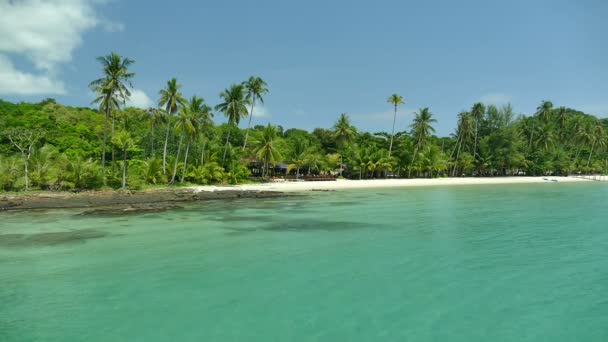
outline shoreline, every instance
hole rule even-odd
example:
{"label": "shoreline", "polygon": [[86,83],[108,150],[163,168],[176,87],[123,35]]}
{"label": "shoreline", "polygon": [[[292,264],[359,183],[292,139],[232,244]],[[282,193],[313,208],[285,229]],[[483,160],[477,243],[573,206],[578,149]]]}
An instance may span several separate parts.
{"label": "shoreline", "polygon": [[354,180],[340,179],[333,181],[318,181],[276,182],[257,184],[246,184],[231,186],[196,186],[187,188],[197,192],[224,191],[238,189],[244,191],[278,191],[286,193],[312,191],[330,191],[356,189],[387,188],[425,187],[429,186],[480,185],[523,184],[557,183],[589,182],[593,180],[575,177],[532,177],[518,176],[516,177],[506,177],[434,178],[393,179]]}
{"label": "shoreline", "polygon": [[575,177],[497,177],[495,178],[442,178],[420,179],[389,179],[321,181],[279,182],[225,186],[219,185],[185,187],[181,188],[162,188],[140,191],[123,192],[115,191],[104,191],[75,193],[59,192],[50,192],[15,194],[0,195],[0,211],[16,211],[62,209],[90,209],[84,214],[121,214],[163,211],[179,207],[180,203],[214,200],[229,200],[245,198],[274,198],[293,195],[300,193],[314,191],[334,191],[358,189],[422,187],[436,186],[523,184],[558,183],[589,182],[593,180]]}

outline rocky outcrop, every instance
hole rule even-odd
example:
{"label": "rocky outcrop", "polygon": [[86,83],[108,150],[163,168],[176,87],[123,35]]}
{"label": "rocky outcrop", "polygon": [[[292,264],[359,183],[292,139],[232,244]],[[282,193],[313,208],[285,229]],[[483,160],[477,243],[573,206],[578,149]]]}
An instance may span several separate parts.
{"label": "rocky outcrop", "polygon": [[131,210],[152,211],[162,208],[169,209],[176,206],[176,203],[198,201],[246,198],[268,198],[285,196],[285,193],[276,191],[247,191],[238,189],[232,190],[210,191],[195,191],[187,189],[173,189],[167,190],[123,192],[109,191],[77,193],[48,193],[13,195],[0,195],[0,210],[22,210],[45,209],[115,207],[127,212]]}

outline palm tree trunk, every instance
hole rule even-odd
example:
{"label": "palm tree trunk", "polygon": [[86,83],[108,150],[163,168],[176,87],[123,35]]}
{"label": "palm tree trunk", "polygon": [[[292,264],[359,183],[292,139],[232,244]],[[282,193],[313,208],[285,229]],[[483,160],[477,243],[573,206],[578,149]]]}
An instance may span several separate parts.
{"label": "palm tree trunk", "polygon": [[299,179],[299,176],[300,166],[297,167],[296,175],[296,179]]}
{"label": "palm tree trunk", "polygon": [[230,127],[229,129],[226,140],[224,154],[223,152],[223,157],[222,162],[226,161],[225,160],[228,146],[230,134],[231,132]]}
{"label": "palm tree trunk", "polygon": [[340,174],[339,172],[340,177],[342,176],[343,164],[343,151],[340,155]]}
{"label": "palm tree trunk", "polygon": [[126,178],[127,160],[127,148],[125,147],[124,149],[122,175],[122,189],[126,189]]}
{"label": "palm tree trunk", "polygon": [[205,149],[206,141],[203,135],[202,139],[203,141],[202,145],[201,160],[201,169],[204,165],[204,159]]}
{"label": "palm tree trunk", "polygon": [[588,160],[587,165],[588,168],[590,164],[590,163],[594,148],[595,142],[595,140],[592,145],[592,146]]}
{"label": "palm tree trunk", "polygon": [[414,165],[414,163],[417,153],[418,147],[416,147],[414,151],[413,158],[412,156],[412,161],[410,167],[408,171],[408,178],[412,177],[411,176],[411,169]]}
{"label": "palm tree trunk", "polygon": [[179,140],[177,153],[174,165],[174,168],[170,184],[173,184],[175,180],[177,169],[178,162],[179,160],[179,156],[181,152],[181,148],[183,135],[180,135],[180,139]]}
{"label": "palm tree trunk", "polygon": [[479,120],[475,119],[475,136],[474,143],[473,156],[475,160],[477,155],[476,149],[478,136],[478,121]]}
{"label": "palm tree trunk", "polygon": [[[170,121],[167,124],[166,136],[165,139],[163,153],[163,173],[166,173],[166,160],[167,148],[170,131]],[[170,116],[169,119],[170,120]]]}
{"label": "palm tree trunk", "polygon": [[27,158],[25,153],[23,153],[24,165],[24,171],[25,185],[25,189],[26,191],[29,190],[29,179],[28,160],[30,158]]}
{"label": "palm tree trunk", "polygon": [[[112,173],[113,173],[112,177],[114,177],[115,165],[115,149],[113,143],[112,145],[111,153],[112,161]],[[112,138],[114,136],[115,126],[115,120],[114,116],[116,115],[112,115],[112,119],[111,134]]]}
{"label": "palm tree trunk", "polygon": [[154,125],[152,123],[151,126],[151,157],[154,158],[155,147],[154,143],[155,143],[154,129]]}
{"label": "palm tree trunk", "polygon": [[252,100],[252,106],[250,112],[246,134],[244,141],[244,143],[242,149],[244,151],[246,147],[248,139],[248,136],[250,129],[252,118],[254,108],[255,104],[255,95]]}
{"label": "palm tree trunk", "polygon": [[108,124],[109,116],[109,107],[106,106],[106,114],[105,118],[103,135],[102,152],[102,158],[101,169],[103,181],[104,186],[106,184],[105,169],[105,157],[106,153],[107,137]]}
{"label": "palm tree trunk", "polygon": [[393,142],[394,134],[396,119],[397,109],[397,105],[395,105],[393,122],[391,136],[389,148],[388,156],[390,159],[391,155]]}
{"label": "palm tree trunk", "polygon": [[454,177],[456,172],[458,160],[460,152],[462,145],[462,140],[458,146],[458,148],[455,160],[454,167],[452,173],[452,177]]}
{"label": "palm tree trunk", "polygon": [[533,120],[532,125],[532,127],[530,135],[529,148],[529,150],[531,150],[533,138],[534,129],[535,125]]}
{"label": "palm tree trunk", "polygon": [[185,153],[184,164],[184,165],[180,181],[181,182],[183,183],[184,181],[185,176],[187,168],[187,163],[189,151],[190,143],[190,141],[188,141]]}

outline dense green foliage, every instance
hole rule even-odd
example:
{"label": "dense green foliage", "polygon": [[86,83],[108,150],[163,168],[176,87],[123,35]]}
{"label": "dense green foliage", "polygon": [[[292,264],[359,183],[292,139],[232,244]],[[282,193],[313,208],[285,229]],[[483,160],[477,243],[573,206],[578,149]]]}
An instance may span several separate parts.
{"label": "dense green foliage", "polygon": [[[268,90],[264,81],[256,77],[229,87],[220,94],[223,102],[213,107],[227,118],[228,123],[217,125],[213,122],[213,108],[196,95],[189,100],[183,98],[177,79],[171,79],[159,94],[158,108],[142,109],[124,107],[132,74],[127,71],[130,60],[112,54],[100,59],[104,76],[90,85],[99,93],[95,101],[100,109],[66,107],[49,98],[39,103],[12,103],[0,100],[0,187],[7,191],[30,189],[69,190],[96,189],[105,186],[116,188],[140,188],[148,185],[238,183],[257,177],[282,176],[297,178],[321,175],[342,176],[353,179],[395,177],[435,177],[452,176],[563,175],[583,173],[605,173],[608,168],[608,121],[566,107],[554,108],[550,101],[542,101],[533,115],[516,115],[510,105],[499,107],[475,103],[469,111],[458,114],[458,124],[452,137],[437,137],[433,126],[436,121],[430,108],[419,109],[407,131],[370,133],[354,128],[347,114],[341,114],[332,128],[318,128],[310,132],[299,129],[284,130],[281,126],[249,126],[254,106],[263,102]],[[394,93],[387,101],[396,114],[404,98]],[[240,120],[249,118],[247,128],[239,128]]]}

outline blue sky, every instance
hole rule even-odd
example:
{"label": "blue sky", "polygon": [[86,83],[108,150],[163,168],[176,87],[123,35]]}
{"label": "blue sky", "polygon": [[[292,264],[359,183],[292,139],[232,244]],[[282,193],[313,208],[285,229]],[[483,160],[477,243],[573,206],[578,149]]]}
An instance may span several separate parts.
{"label": "blue sky", "polygon": [[438,119],[437,132],[443,135],[453,132],[457,113],[477,101],[501,104],[510,102],[518,113],[531,113],[541,100],[549,100],[604,117],[608,115],[608,47],[606,43],[608,2],[599,0],[567,1],[330,1],[181,1],[73,0],[0,0],[0,97],[14,101],[34,101],[51,96],[68,105],[89,105],[92,97],[87,88],[88,82],[100,75],[95,57],[113,51],[135,60],[135,105],[144,106],[155,102],[158,91],[170,77],[177,77],[186,96],[201,95],[212,105],[217,104],[220,90],[253,74],[268,81],[270,90],[264,107],[254,120],[260,124],[273,123],[300,128],[329,127],[341,112],[348,112],[359,129],[369,131],[390,130],[392,115],[385,98],[395,92],[404,96],[407,104],[400,109],[397,124],[399,131],[410,125],[413,111],[428,106]]}

